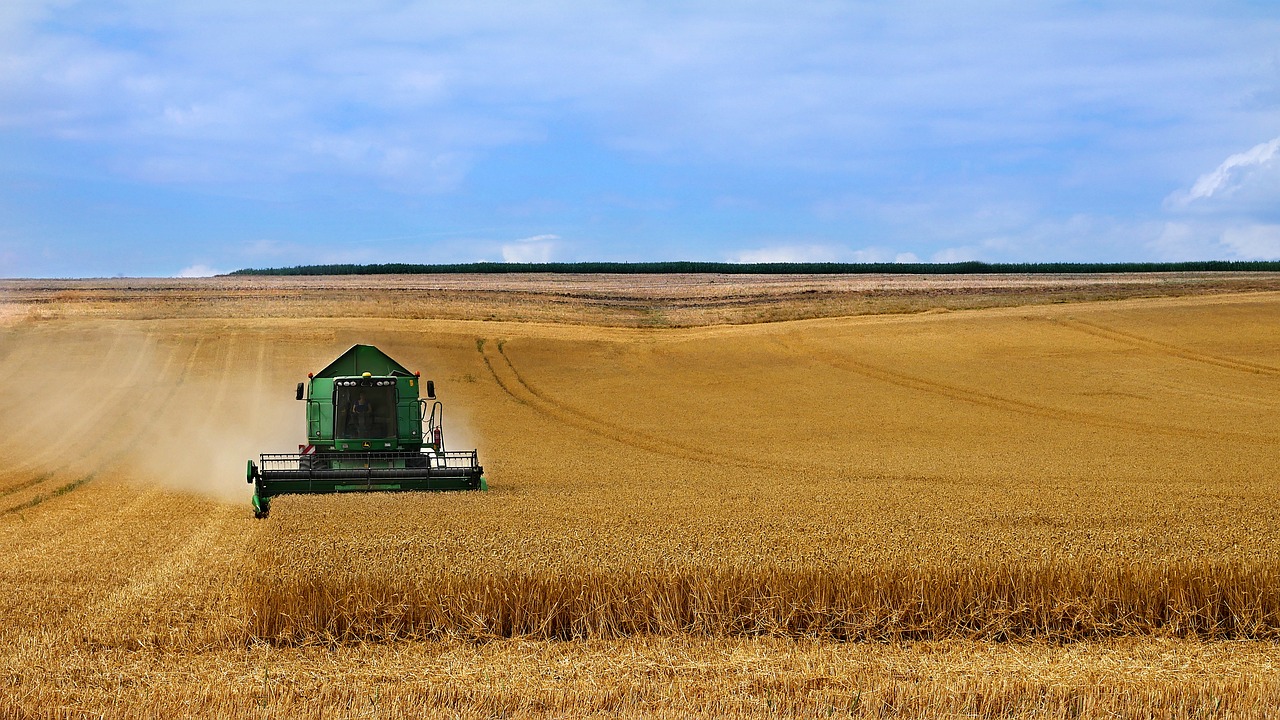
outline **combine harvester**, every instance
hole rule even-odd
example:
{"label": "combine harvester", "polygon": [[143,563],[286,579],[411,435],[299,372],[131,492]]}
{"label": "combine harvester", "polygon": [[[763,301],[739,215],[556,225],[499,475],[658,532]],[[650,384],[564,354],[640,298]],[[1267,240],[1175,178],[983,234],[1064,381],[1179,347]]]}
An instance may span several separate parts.
{"label": "combine harvester", "polygon": [[259,464],[248,461],[247,481],[255,486],[252,500],[256,518],[265,518],[269,512],[271,498],[279,495],[351,492],[488,490],[476,450],[448,451],[444,449],[442,405],[435,397],[433,380],[426,383],[426,399],[420,398],[420,373],[412,373],[377,348],[369,345],[355,345],[318,373],[308,375],[309,383],[297,383],[297,400],[306,400],[307,445],[299,447],[298,454],[261,454]]}

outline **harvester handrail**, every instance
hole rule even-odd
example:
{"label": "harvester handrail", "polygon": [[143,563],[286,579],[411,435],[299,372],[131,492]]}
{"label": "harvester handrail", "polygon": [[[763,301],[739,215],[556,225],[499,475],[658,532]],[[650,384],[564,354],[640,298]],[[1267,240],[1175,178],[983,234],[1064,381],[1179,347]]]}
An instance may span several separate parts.
{"label": "harvester handrail", "polygon": [[340,462],[345,465],[365,463],[370,464],[418,458],[424,458],[429,467],[452,468],[471,468],[479,466],[477,450],[459,450],[423,453],[412,451],[395,452],[343,453],[265,453],[260,455],[261,469],[266,470],[283,470],[300,469],[304,458],[309,458],[312,463],[323,464],[327,461]]}

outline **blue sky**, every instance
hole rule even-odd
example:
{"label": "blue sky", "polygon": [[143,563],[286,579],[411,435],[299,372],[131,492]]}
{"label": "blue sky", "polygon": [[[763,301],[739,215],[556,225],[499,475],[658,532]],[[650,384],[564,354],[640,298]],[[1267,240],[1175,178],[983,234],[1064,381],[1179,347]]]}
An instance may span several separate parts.
{"label": "blue sky", "polygon": [[9,1],[0,6],[0,277],[205,274],[245,267],[337,262],[656,260],[767,261],[1098,261],[1280,258],[1280,4],[1269,2],[965,2],[422,3]]}

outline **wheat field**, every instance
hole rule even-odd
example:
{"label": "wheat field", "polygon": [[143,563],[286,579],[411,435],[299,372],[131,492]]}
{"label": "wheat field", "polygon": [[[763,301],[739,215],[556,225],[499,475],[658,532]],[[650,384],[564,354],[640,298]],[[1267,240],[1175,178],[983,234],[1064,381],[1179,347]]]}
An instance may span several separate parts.
{"label": "wheat field", "polygon": [[[1034,286],[1016,293],[905,288],[878,306],[866,287],[846,287],[817,302],[806,287],[686,287],[620,298],[618,288],[531,291],[517,286],[375,290],[353,310],[342,287],[299,283],[261,292],[190,280],[181,303],[156,289],[8,284],[0,296],[0,544],[0,714],[18,717],[532,717],[539,716],[926,717],[1265,717],[1280,704],[1280,457],[1280,286],[1266,276],[1249,284],[1146,294],[1105,288],[1074,302],[1045,302]],[[243,462],[261,452],[289,451],[305,439],[292,386],[355,342],[373,343],[438,384],[450,448],[479,448],[490,493],[280,497],[265,522],[252,519]],[[756,323],[758,308],[792,320]]]}

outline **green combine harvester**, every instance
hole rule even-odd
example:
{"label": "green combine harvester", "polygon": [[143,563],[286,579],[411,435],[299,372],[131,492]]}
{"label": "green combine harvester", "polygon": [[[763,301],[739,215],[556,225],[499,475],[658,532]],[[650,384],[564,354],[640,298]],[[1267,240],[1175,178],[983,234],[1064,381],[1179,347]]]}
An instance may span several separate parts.
{"label": "green combine harvester", "polygon": [[254,486],[253,505],[256,518],[266,518],[272,498],[279,495],[351,492],[488,490],[476,450],[446,451],[444,447],[442,404],[435,399],[434,382],[427,380],[425,398],[420,398],[420,374],[412,373],[374,346],[356,344],[318,373],[308,375],[310,383],[297,383],[297,399],[306,401],[307,444],[295,454],[262,454],[258,463],[248,461],[247,481]]}

